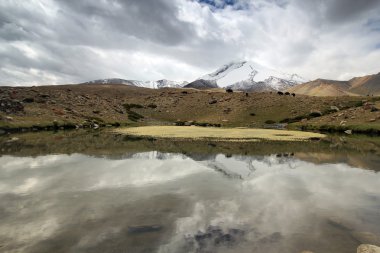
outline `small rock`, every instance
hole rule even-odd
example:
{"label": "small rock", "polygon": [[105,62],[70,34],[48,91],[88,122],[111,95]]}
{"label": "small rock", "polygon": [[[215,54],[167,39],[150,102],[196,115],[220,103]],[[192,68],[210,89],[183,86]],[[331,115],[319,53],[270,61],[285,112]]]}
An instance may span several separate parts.
{"label": "small rock", "polygon": [[94,123],[93,126],[94,129],[98,129],[99,127],[99,125]]}
{"label": "small rock", "polygon": [[376,120],[377,119],[373,118],[368,121],[370,122],[375,122]]}
{"label": "small rock", "polygon": [[214,100],[209,101],[209,104],[213,104],[217,103],[217,100],[214,99]]}
{"label": "small rock", "polygon": [[338,107],[336,106],[330,106],[330,109],[337,112],[340,111]]}
{"label": "small rock", "polygon": [[346,121],[344,121],[344,120],[340,122],[341,127],[342,126],[345,125]]}
{"label": "small rock", "polygon": [[9,121],[13,121],[13,117],[7,116],[3,117],[5,118],[5,120]]}
{"label": "small rock", "polygon": [[7,143],[14,142],[18,141],[20,139],[16,137],[12,137],[11,139],[7,140]]}
{"label": "small rock", "polygon": [[357,249],[357,253],[380,253],[380,247],[374,245],[366,244],[361,244]]}
{"label": "small rock", "polygon": [[315,110],[313,110],[310,112],[310,116],[311,115],[315,117],[319,117],[323,115],[321,111]]}
{"label": "small rock", "polygon": [[347,130],[343,132],[347,134],[350,135],[352,134],[352,130]]}

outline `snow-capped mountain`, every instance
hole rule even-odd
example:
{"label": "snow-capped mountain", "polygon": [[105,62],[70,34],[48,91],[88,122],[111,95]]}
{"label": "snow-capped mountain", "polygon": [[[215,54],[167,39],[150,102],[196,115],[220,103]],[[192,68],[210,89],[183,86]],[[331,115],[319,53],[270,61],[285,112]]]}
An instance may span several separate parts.
{"label": "snow-capped mountain", "polygon": [[172,81],[164,79],[155,81],[147,81],[129,80],[116,78],[113,78],[109,79],[100,79],[87,82],[83,83],[86,84],[119,84],[130,85],[140,87],[150,88],[155,89],[168,87],[171,88],[180,88],[186,85],[188,82],[184,81],[182,82],[176,81]]}
{"label": "snow-capped mountain", "polygon": [[197,80],[215,81],[219,87],[230,88],[234,90],[251,91],[285,90],[295,85],[306,82],[308,81],[296,74],[289,74],[265,67],[257,63],[245,61],[241,61],[237,62],[232,62],[221,67],[212,73],[202,76]]}

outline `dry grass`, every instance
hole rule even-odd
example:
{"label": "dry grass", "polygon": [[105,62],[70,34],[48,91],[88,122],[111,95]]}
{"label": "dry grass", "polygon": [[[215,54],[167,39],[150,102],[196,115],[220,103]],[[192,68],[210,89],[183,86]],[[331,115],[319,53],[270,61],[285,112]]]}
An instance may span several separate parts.
{"label": "dry grass", "polygon": [[150,137],[163,138],[195,139],[215,139],[231,141],[252,141],[263,140],[286,141],[301,141],[308,140],[312,138],[322,138],[326,136],[318,133],[295,131],[264,129],[231,128],[210,128],[190,126],[191,127],[175,126],[147,126],[143,127],[122,128],[115,130],[119,133],[130,135]]}

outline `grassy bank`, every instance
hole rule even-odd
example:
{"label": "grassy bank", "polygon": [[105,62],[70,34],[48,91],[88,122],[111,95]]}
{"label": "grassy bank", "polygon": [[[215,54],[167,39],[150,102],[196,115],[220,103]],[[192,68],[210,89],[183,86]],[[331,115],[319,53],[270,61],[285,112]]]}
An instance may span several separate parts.
{"label": "grassy bank", "polygon": [[197,127],[193,126],[189,127],[181,126],[147,126],[143,127],[121,128],[114,131],[128,135],[137,136],[160,138],[189,139],[209,139],[229,141],[255,141],[262,140],[285,141],[301,141],[313,139],[320,139],[325,137],[325,135],[317,133],[296,131],[265,129],[232,128],[213,128]]}

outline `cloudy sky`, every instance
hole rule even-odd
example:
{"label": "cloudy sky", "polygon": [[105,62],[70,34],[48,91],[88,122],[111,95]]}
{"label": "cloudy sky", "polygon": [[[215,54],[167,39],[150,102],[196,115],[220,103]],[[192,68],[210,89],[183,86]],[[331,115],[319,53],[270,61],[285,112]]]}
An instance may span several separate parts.
{"label": "cloudy sky", "polygon": [[102,78],[120,78],[142,80],[152,80],[163,79],[191,81],[231,61],[246,60],[257,62],[268,67],[291,73],[297,73],[308,79],[322,78],[345,79],[356,76],[380,72],[380,0],[114,0],[0,0],[0,85],[25,85],[75,83]]}

